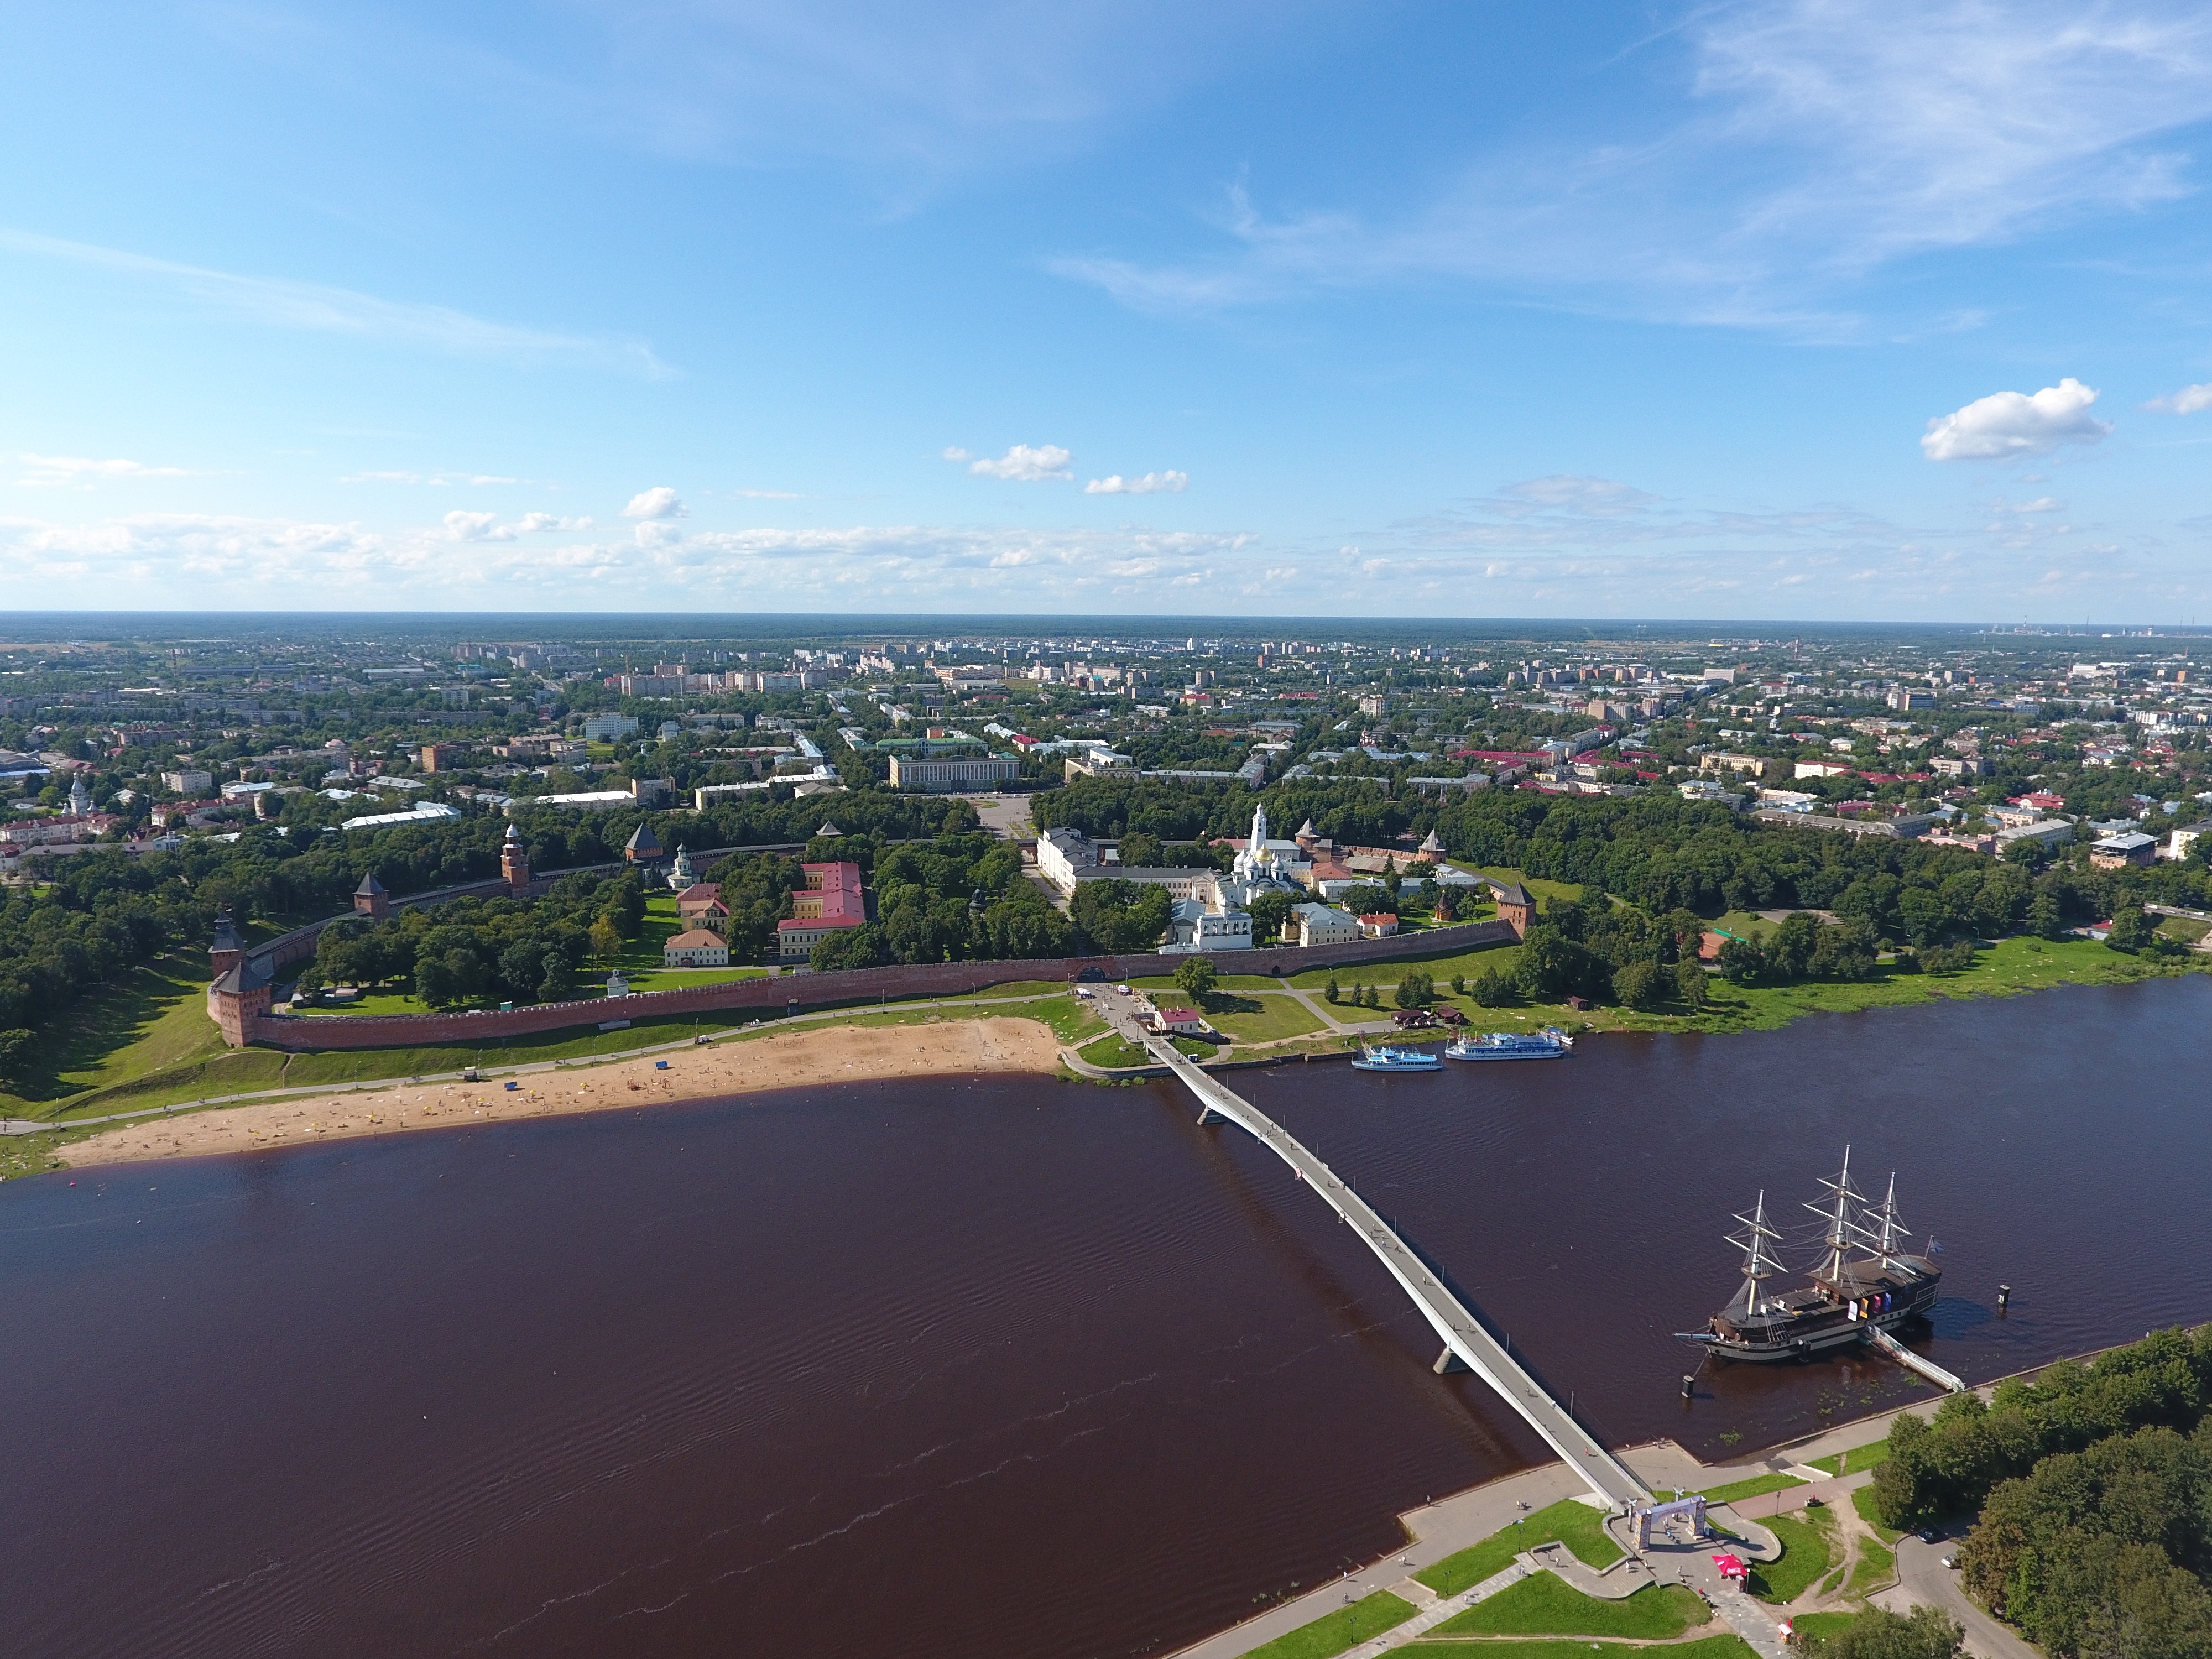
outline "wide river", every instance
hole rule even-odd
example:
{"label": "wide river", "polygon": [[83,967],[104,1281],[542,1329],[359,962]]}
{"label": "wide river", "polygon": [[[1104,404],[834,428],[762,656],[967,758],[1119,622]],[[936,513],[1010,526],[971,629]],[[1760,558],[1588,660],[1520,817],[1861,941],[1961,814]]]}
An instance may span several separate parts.
{"label": "wide river", "polygon": [[[1279,1164],[1230,1127],[1199,1127],[1180,1089],[951,1079],[526,1123],[27,1180],[0,1188],[0,1354],[9,1446],[0,1486],[0,1650],[61,1656],[944,1656],[968,1659],[1163,1654],[1393,1544],[1395,1511],[1536,1461],[1541,1447],[1474,1379],[1431,1374],[1436,1341],[1370,1258]],[[1456,1066],[1443,1076],[1371,1078],[1335,1064],[1231,1073],[1230,1080],[1356,1180],[1605,1437],[1734,1455],[1928,1392],[1883,1362],[1705,1370],[1692,1403],[1677,1391],[1696,1354],[1677,1342],[1737,1286],[1728,1217],[1759,1194],[1793,1227],[1849,1142],[1863,1185],[1898,1172],[1901,1208],[1948,1273],[1929,1352],[1976,1380],[2212,1315],[2212,1103],[2203,1077],[2212,980],[2192,979],[1812,1020],[1770,1035],[1589,1040],[1563,1064]]]}

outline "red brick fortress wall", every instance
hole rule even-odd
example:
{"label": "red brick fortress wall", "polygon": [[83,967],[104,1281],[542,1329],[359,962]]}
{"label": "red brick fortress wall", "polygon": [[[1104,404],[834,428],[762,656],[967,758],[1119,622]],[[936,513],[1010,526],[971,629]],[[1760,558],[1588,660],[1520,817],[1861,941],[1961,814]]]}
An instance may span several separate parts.
{"label": "red brick fortress wall", "polygon": [[[294,1051],[455,1044],[596,1025],[605,1022],[759,1010],[781,1012],[794,1001],[803,1009],[967,994],[1015,981],[1076,981],[1088,975],[1115,981],[1172,972],[1181,957],[1149,954],[1020,961],[950,963],[750,979],[678,990],[543,1005],[501,1012],[447,1015],[278,1017],[264,1014],[251,1019],[251,1042]],[[1276,947],[1220,954],[1212,958],[1219,972],[1279,974],[1405,960],[1514,941],[1518,937],[1510,924],[1493,921],[1328,947]]]}

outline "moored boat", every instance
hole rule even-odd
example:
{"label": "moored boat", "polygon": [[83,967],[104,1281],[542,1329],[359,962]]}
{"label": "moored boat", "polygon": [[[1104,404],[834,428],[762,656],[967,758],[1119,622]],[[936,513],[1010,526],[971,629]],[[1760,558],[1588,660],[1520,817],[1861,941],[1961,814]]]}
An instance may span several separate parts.
{"label": "moored boat", "polygon": [[1736,1216],[1745,1231],[1727,1240],[1744,1251],[1742,1291],[1699,1332],[1676,1334],[1726,1358],[1760,1363],[1809,1358],[1817,1352],[1867,1340],[1871,1330],[1887,1331],[1926,1316],[1936,1300],[1942,1273],[1927,1256],[1907,1254],[1899,1246],[1910,1235],[1898,1219],[1893,1174],[1884,1201],[1875,1208],[1851,1184],[1847,1147],[1841,1175],[1822,1182],[1831,1196],[1805,1206],[1824,1218],[1823,1257],[1801,1288],[1770,1297],[1763,1286],[1783,1266],[1767,1247],[1781,1237],[1766,1221],[1762,1191],[1751,1217]]}
{"label": "moored boat", "polygon": [[1453,1060],[1472,1060],[1555,1059],[1564,1057],[1573,1045],[1573,1038],[1558,1027],[1550,1027],[1539,1033],[1496,1032],[1463,1035],[1445,1048],[1443,1055]]}
{"label": "moored boat", "polygon": [[1442,1070],[1442,1059],[1436,1054],[1421,1049],[1391,1046],[1363,1044],[1352,1063],[1355,1069],[1379,1072],[1425,1072]]}

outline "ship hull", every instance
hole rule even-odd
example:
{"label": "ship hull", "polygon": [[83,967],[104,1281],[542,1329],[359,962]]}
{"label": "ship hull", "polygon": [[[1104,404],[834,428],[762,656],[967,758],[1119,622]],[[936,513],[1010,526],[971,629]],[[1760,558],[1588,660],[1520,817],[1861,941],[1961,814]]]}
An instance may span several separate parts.
{"label": "ship hull", "polygon": [[1800,1363],[1837,1349],[1864,1343],[1869,1327],[1892,1331],[1923,1317],[1915,1310],[1905,1310],[1855,1322],[1844,1321],[1820,1332],[1802,1334],[1781,1343],[1745,1341],[1717,1335],[1705,1339],[1705,1345],[1715,1357],[1732,1362],[1755,1364]]}

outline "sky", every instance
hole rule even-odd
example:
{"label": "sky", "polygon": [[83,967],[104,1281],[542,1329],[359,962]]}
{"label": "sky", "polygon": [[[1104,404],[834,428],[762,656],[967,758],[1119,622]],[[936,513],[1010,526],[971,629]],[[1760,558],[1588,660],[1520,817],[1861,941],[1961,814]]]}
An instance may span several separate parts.
{"label": "sky", "polygon": [[2212,624],[2212,12],[2198,0],[1779,0],[1736,4],[993,3],[678,0],[428,5],[131,1],[0,12],[0,607],[1710,618]]}

